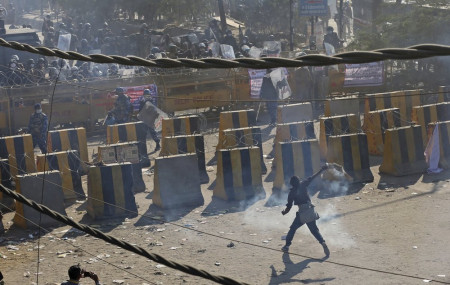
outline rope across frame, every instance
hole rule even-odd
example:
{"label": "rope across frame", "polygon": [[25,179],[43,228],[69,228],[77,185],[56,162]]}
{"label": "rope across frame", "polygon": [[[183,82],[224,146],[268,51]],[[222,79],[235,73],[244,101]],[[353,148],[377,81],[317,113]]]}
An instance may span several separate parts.
{"label": "rope across frame", "polygon": [[213,68],[245,68],[262,69],[282,67],[321,66],[326,66],[338,64],[354,64],[374,62],[386,60],[405,60],[418,59],[437,56],[450,56],[450,46],[434,44],[422,44],[404,48],[387,48],[370,51],[356,51],[340,53],[330,56],[317,54],[298,57],[293,59],[269,57],[263,58],[240,58],[231,60],[218,58],[190,59],[172,59],[166,58],[153,60],[149,60],[135,56],[122,57],[124,56],[98,54],[84,55],[76,52],[70,51],[65,52],[58,49],[52,49],[45,47],[37,47],[12,41],[7,41],[0,38],[0,46],[1,46],[44,56],[52,56],[66,59],[108,64],[113,63],[131,66],[143,66],[157,68],[176,68],[185,67],[202,69]]}

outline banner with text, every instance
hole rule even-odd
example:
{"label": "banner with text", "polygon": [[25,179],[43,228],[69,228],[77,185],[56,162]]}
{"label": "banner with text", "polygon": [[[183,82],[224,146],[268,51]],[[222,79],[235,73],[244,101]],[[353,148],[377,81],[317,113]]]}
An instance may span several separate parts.
{"label": "banner with text", "polygon": [[344,87],[369,86],[379,86],[384,84],[384,66],[383,62],[372,62],[374,63],[354,64],[346,64]]}
{"label": "banner with text", "polygon": [[326,16],[328,13],[328,1],[326,0],[300,0],[299,3],[300,16]]}

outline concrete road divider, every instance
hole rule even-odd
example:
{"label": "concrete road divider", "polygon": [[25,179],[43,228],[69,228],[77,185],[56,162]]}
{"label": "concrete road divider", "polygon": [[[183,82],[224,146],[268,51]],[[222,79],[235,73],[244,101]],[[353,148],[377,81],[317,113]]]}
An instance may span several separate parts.
{"label": "concrete road divider", "polygon": [[203,135],[198,134],[196,135],[189,135],[166,137],[162,137],[162,146],[159,156],[168,156],[180,154],[195,153],[197,156],[197,162],[200,178],[200,182],[203,184],[209,182],[209,177],[206,170],[205,148]]}
{"label": "concrete road divider", "polygon": [[260,148],[261,158],[261,169],[263,174],[267,173],[267,169],[263,159],[262,138],[261,129],[258,127],[250,127],[248,128],[244,128],[230,129],[224,130],[223,141],[219,141],[217,145],[220,145],[220,149],[226,149],[255,146]]}
{"label": "concrete road divider", "polygon": [[372,155],[382,155],[384,148],[384,138],[386,129],[395,128],[404,126],[406,122],[402,121],[399,109],[397,108],[389,108],[391,109],[386,109],[374,111],[369,112],[368,114],[364,119],[364,126],[363,128],[367,136],[369,147],[369,153]]}
{"label": "concrete road divider", "polygon": [[327,155],[327,150],[328,138],[331,136],[343,135],[344,134],[359,133],[361,129],[361,123],[358,115],[352,114],[348,114],[346,115],[328,117],[324,117],[320,118],[320,136],[319,141],[320,145],[321,157],[322,159],[326,159]]}
{"label": "concrete road divider", "polygon": [[430,123],[429,126],[429,133],[428,137],[430,140],[433,133],[434,133],[434,128],[438,127],[439,140],[440,152],[439,165],[441,168],[448,169],[450,168],[450,120],[444,122]]}
{"label": "concrete road divider", "polygon": [[282,105],[278,106],[277,111],[277,124],[289,123],[294,122],[305,121],[309,121],[313,120],[312,107],[311,103],[297,103],[299,104],[294,104]]}
{"label": "concrete road divider", "polygon": [[132,166],[129,162],[122,164],[113,164],[102,166],[95,166],[89,167],[88,176],[88,191],[87,212],[93,219],[104,218],[111,218],[120,217],[132,214],[132,212],[137,213],[137,207],[134,195],[133,194],[133,173]]}
{"label": "concrete road divider", "polygon": [[98,160],[105,164],[126,163],[131,163],[133,172],[133,192],[135,193],[144,192],[146,188],[142,175],[142,166],[140,163],[139,146],[139,142],[129,142],[125,143],[121,143],[99,146],[98,149]]}
{"label": "concrete road divider", "polygon": [[200,181],[197,158],[196,153],[190,153],[188,154],[183,154],[156,158],[154,172],[154,182],[153,203],[158,206],[165,209],[173,209],[185,207],[196,207],[204,204],[204,199],[201,192]]}
{"label": "concrete road divider", "polygon": [[73,150],[78,151],[80,159],[84,162],[89,162],[89,161],[86,132],[85,128],[75,128],[71,129],[65,129],[61,130],[49,131],[48,136],[47,152],[56,152]]}
{"label": "concrete road divider", "polygon": [[[59,171],[50,171],[44,173],[42,172],[17,176],[15,180],[16,182],[16,191],[27,198],[45,206],[61,214],[66,215],[64,201],[64,196],[62,188],[62,181]],[[36,224],[46,228],[50,226],[58,226],[61,224],[49,216],[40,213],[32,208],[16,201],[16,213],[13,220],[16,225],[25,229],[30,228],[37,228]]]}
{"label": "concrete road divider", "polygon": [[219,133],[227,129],[239,128],[252,127],[256,125],[256,113],[252,108],[247,110],[242,110],[222,112],[220,113],[219,124]]}
{"label": "concrete road divider", "polygon": [[217,151],[217,167],[216,184],[213,193],[214,196],[225,200],[245,200],[256,196],[261,197],[266,196],[262,184],[262,176],[260,156],[260,149],[257,147],[250,147],[248,148],[222,149]]}
{"label": "concrete road divider", "polygon": [[129,123],[114,125],[107,126],[107,144],[112,144],[128,142],[138,142],[139,156],[140,162],[142,167],[150,167],[150,161],[148,157],[147,150],[146,138],[147,134],[147,126],[142,122],[133,122]]}
{"label": "concrete road divider", "polygon": [[[77,151],[67,151],[50,153],[46,155],[37,155],[37,171],[42,172],[50,170],[56,170],[60,172],[62,179],[62,188],[64,195],[64,200],[84,199],[85,195],[82,187],[81,176],[81,168],[80,159]],[[47,161],[44,161],[46,157]]]}
{"label": "concrete road divider", "polygon": [[[256,113],[252,108],[247,110],[243,110],[223,112],[220,113],[219,124],[219,136],[218,141],[223,142],[224,130],[229,129],[245,128],[252,127],[256,125]],[[215,149],[220,150],[220,142]]]}
{"label": "concrete road divider", "polygon": [[385,135],[383,159],[379,169],[381,173],[397,176],[401,176],[413,174],[422,173],[427,167],[424,155],[424,148],[422,136],[422,127],[417,125],[415,126],[404,127],[386,130]]}
{"label": "concrete road divider", "polygon": [[367,95],[365,105],[365,115],[368,115],[369,112],[384,109],[395,108],[399,108],[403,120],[407,121],[411,121],[412,107],[422,105],[422,97],[425,97],[427,95],[421,90],[406,90],[404,91],[399,91]]}
{"label": "concrete road divider", "polygon": [[351,134],[336,136],[330,136],[329,140],[327,158],[327,162],[332,163],[336,163],[342,166],[347,174],[349,174],[352,178],[354,183],[372,182],[374,178],[370,168],[368,145],[366,134],[358,133],[360,134]]}
{"label": "concrete road divider", "polygon": [[195,115],[190,116],[186,116],[171,118],[167,118],[162,120],[162,137],[186,135],[200,134],[200,127],[199,116]]}
{"label": "concrete road divider", "polygon": [[429,124],[434,122],[445,121],[450,120],[450,102],[445,102],[443,103],[433,104],[427,105],[417,106],[413,108],[412,120],[417,124],[422,126],[422,135],[424,147],[427,142],[427,129]]}
{"label": "concrete road divider", "polygon": [[35,158],[33,144],[31,135],[27,134],[23,135],[4,137],[0,137],[0,158],[4,159],[8,159],[9,164],[10,172],[13,178],[19,175],[36,172]]}
{"label": "concrete road divider", "polygon": [[279,142],[279,155],[275,156],[277,166],[273,188],[279,190],[288,187],[290,178],[294,175],[298,176],[300,179],[305,178],[310,176],[320,169],[320,156],[319,143],[317,139],[307,140],[288,142]]}
{"label": "concrete road divider", "polygon": [[358,117],[360,113],[360,98],[354,96],[351,97],[329,99],[324,102],[324,114],[326,117],[343,115],[352,114],[356,114]]}

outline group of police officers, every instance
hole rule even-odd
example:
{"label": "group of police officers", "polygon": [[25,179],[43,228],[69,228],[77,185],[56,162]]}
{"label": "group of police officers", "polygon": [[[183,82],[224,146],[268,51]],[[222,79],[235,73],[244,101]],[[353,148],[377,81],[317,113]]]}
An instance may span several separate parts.
{"label": "group of police officers", "polygon": [[[40,103],[36,103],[34,107],[35,112],[31,114],[28,126],[28,132],[31,134],[33,142],[33,147],[38,146],[43,154],[47,152],[47,142],[48,118],[46,114],[42,112],[42,107]],[[108,115],[105,120],[105,125],[122,124],[130,122],[133,118],[134,109],[130,97],[126,95],[124,88],[118,87],[115,91],[117,98],[114,104],[114,108],[108,112]],[[138,99],[139,105],[139,114],[143,122],[147,125],[147,129],[150,134],[151,138],[155,141],[156,145],[155,151],[160,150],[160,140],[155,129],[155,122],[159,115],[158,109],[155,105],[154,100],[149,89],[145,89],[142,96]]]}

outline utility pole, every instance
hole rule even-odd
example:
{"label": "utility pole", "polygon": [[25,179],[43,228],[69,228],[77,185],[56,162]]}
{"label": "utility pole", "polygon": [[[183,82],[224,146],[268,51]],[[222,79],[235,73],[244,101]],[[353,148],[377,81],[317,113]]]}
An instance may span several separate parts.
{"label": "utility pole", "polygon": [[339,7],[339,15],[338,32],[339,38],[342,38],[343,26],[343,0],[340,0]]}
{"label": "utility pole", "polygon": [[225,12],[224,7],[223,0],[218,0],[219,12],[221,24],[222,32],[224,35],[227,29],[227,26]]}
{"label": "utility pole", "polygon": [[290,51],[293,51],[294,49],[294,36],[293,19],[293,0],[290,0],[290,4],[289,2],[290,8]]}

